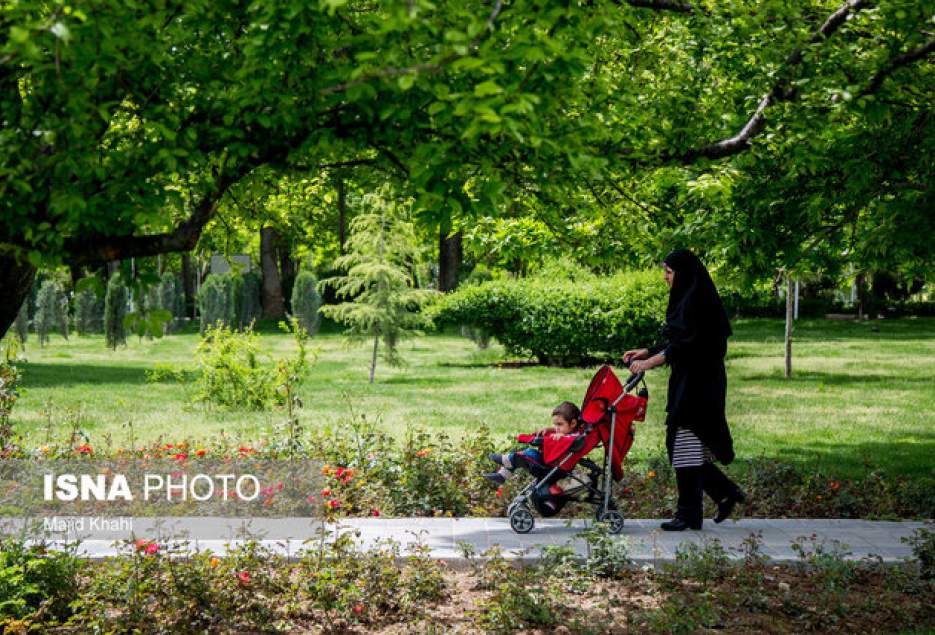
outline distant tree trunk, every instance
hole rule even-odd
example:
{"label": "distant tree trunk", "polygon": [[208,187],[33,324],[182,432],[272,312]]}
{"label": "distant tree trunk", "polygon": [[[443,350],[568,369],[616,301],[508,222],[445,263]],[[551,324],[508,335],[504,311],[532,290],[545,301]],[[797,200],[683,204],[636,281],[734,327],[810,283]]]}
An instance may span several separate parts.
{"label": "distant tree trunk", "polygon": [[279,254],[280,272],[281,281],[280,283],[285,305],[288,311],[292,314],[291,299],[292,290],[297,272],[298,267],[296,261],[292,258],[289,246],[281,242],[278,249]]}
{"label": "distant tree trunk", "polygon": [[345,185],[343,177],[339,177],[336,184],[338,199],[337,203],[338,209],[338,227],[339,249],[339,254],[343,256],[345,253],[346,229],[346,198]]}
{"label": "distant tree trunk", "polygon": [[185,315],[194,318],[195,316],[195,272],[193,267],[190,253],[184,251],[181,256],[182,260],[182,281],[185,309]]}
{"label": "distant tree trunk", "polygon": [[463,257],[462,244],[462,232],[459,231],[449,235],[443,227],[439,234],[439,290],[445,292],[452,291],[458,286],[458,276]]}
{"label": "distant tree trunk", "polygon": [[277,265],[276,242],[277,235],[275,229],[271,227],[263,227],[260,233],[260,254],[262,277],[263,281],[262,288],[263,318],[284,318],[285,309],[281,281]]}
{"label": "distant tree trunk", "polygon": [[785,378],[791,378],[792,374],[792,335],[794,316],[794,283],[791,275],[787,273],[786,298],[785,348]]}
{"label": "distant tree trunk", "polygon": [[11,254],[1,254],[0,259],[0,296],[3,300],[0,304],[0,337],[4,336],[15,321],[20,309],[29,293],[35,278],[36,270],[25,258],[21,262]]}
{"label": "distant tree trunk", "polygon": [[379,336],[377,336],[374,341],[370,371],[369,378],[369,383],[374,384],[375,370],[377,359],[379,339]]}

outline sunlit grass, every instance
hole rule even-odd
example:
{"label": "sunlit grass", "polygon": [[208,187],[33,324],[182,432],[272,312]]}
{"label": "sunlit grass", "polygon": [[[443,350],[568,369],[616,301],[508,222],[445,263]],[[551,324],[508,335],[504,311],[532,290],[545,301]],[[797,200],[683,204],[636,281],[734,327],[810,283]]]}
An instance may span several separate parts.
{"label": "sunlit grass", "polygon": [[[891,472],[930,476],[935,452],[935,384],[935,319],[864,322],[801,321],[796,325],[793,379],[782,378],[782,322],[777,320],[738,320],[728,354],[728,413],[739,458],[772,457],[848,473],[860,473],[869,462]],[[594,368],[496,367],[504,352],[497,346],[479,352],[470,341],[451,335],[430,335],[403,344],[404,369],[378,364],[376,384],[368,385],[369,347],[348,347],[341,336],[333,332],[313,338],[317,358],[301,387],[303,425],[308,429],[341,424],[351,416],[365,416],[400,438],[409,424],[444,431],[456,438],[484,423],[506,444],[512,435],[546,425],[553,406],[564,400],[580,401]],[[13,423],[32,445],[42,444],[48,435],[61,440],[75,420],[98,443],[108,434],[115,445],[128,444],[131,429],[136,439],[206,437],[223,431],[246,441],[272,429],[284,416],[278,412],[230,412],[211,410],[189,403],[189,386],[171,381],[148,383],[145,372],[159,363],[193,371],[197,333],[185,333],[153,341],[131,339],[127,347],[110,352],[99,337],[54,339],[44,350],[31,339],[23,369],[24,394],[14,410]],[[631,457],[639,461],[663,453],[666,370],[652,371],[648,380],[652,397],[648,419],[640,427]],[[288,355],[295,347],[290,336],[268,328],[260,338],[270,358]]]}

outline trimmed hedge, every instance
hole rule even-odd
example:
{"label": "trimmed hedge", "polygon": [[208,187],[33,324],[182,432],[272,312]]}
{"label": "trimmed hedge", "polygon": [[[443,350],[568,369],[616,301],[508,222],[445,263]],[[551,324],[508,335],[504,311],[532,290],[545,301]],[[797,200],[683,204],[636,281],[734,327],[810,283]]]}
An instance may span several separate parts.
{"label": "trimmed hedge", "polygon": [[536,278],[490,282],[461,289],[444,297],[431,311],[437,324],[465,325],[488,332],[504,345],[511,354],[535,356],[541,363],[564,366],[599,361],[619,361],[626,350],[647,345],[657,340],[666,305],[667,289],[658,271],[621,273],[612,277],[576,281]]}

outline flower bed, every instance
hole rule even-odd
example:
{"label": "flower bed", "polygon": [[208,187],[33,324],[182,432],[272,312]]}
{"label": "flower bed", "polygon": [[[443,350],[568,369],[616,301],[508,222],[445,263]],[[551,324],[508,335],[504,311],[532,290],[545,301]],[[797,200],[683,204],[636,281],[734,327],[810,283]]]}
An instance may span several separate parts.
{"label": "flower bed", "polygon": [[[70,442],[45,445],[32,450],[8,445],[3,457],[36,461],[116,458],[194,464],[207,461],[249,459],[268,462],[297,458],[321,464],[320,487],[307,493],[309,503],[323,506],[334,516],[494,516],[504,514],[506,505],[527,480],[520,475],[498,490],[480,476],[494,467],[485,457],[497,446],[484,426],[457,444],[442,433],[411,427],[400,444],[364,419],[319,429],[316,434],[278,435],[247,444],[223,435],[203,442],[183,440],[127,448],[96,445],[80,435],[72,435]],[[851,518],[935,518],[935,487],[930,480],[886,475],[869,467],[860,478],[845,478],[825,472],[808,472],[767,458],[736,462],[731,471],[749,498],[738,512],[748,517]],[[661,456],[644,464],[626,464],[624,479],[615,485],[615,498],[626,517],[653,518],[669,516],[674,507],[676,492],[673,471]],[[591,510],[570,505],[564,515],[591,515]]]}

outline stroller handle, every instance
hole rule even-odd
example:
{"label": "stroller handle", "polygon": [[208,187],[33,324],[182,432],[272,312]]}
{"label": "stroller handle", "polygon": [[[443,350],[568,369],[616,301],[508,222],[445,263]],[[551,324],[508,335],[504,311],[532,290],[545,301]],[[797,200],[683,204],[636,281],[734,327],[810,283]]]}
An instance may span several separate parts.
{"label": "stroller handle", "polygon": [[645,372],[639,372],[631,375],[626,382],[624,386],[624,393],[628,393],[632,391],[635,386],[641,381],[642,381],[645,375]]}

